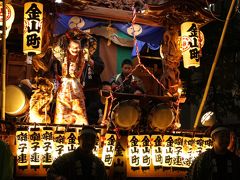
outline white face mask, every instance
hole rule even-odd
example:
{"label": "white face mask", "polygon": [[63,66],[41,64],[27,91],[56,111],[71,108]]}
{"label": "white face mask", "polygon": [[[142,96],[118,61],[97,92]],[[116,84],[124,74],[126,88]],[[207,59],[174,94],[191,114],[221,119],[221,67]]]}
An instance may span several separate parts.
{"label": "white face mask", "polygon": [[80,50],[80,46],[77,42],[71,41],[70,42],[68,47],[68,51],[69,51],[71,55],[76,56],[79,54]]}

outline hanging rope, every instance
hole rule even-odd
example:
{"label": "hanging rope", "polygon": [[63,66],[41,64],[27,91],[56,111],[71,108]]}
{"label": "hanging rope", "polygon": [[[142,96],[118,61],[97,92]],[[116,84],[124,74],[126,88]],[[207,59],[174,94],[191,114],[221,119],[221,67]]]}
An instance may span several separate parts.
{"label": "hanging rope", "polygon": [[128,79],[138,67],[140,67],[144,69],[159,85],[164,89],[162,90],[166,90],[165,86],[157,79],[153,73],[151,73],[149,69],[144,66],[145,65],[141,63],[140,53],[139,52],[139,48],[138,46],[135,32],[134,27],[136,19],[136,16],[137,12],[135,7],[132,7],[132,13],[133,17],[132,19],[131,26],[133,30],[133,41],[136,48],[137,61],[138,63],[128,76],[123,80],[123,83],[118,86],[117,86],[116,90],[120,89],[123,85],[124,82],[128,80]]}

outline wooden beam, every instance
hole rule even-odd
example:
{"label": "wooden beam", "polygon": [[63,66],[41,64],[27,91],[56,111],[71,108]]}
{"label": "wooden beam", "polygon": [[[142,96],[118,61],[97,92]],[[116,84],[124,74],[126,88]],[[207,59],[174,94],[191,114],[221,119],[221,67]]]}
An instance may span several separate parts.
{"label": "wooden beam", "polygon": [[[78,16],[82,16],[91,18],[107,20],[112,21],[127,22],[131,22],[132,20],[132,12],[130,11],[116,9],[112,9],[103,7],[89,6],[89,5],[82,9],[76,9],[68,10],[70,9],[63,10],[60,12],[66,14],[64,15]],[[144,15],[138,14],[137,13],[136,21],[134,22],[141,24],[152,26],[163,26],[157,22],[153,21],[150,17]]]}

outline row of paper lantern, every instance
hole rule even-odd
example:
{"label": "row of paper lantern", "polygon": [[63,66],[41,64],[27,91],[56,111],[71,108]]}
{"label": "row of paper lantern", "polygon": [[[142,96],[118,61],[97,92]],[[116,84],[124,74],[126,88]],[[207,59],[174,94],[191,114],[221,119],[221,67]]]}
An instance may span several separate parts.
{"label": "row of paper lantern", "polygon": [[[74,151],[79,146],[78,137],[80,132],[75,129],[70,129],[66,132],[62,131],[54,131],[53,128],[47,127],[39,128],[41,127],[35,127],[29,128],[25,127],[23,128],[19,128],[16,133],[17,157],[17,162],[18,166],[27,166],[29,165],[34,166],[47,165],[51,165],[54,159],[68,152]],[[116,143],[116,134],[106,134],[102,154],[102,158],[106,166],[111,166],[112,161],[114,154],[114,150]],[[93,151],[96,156],[99,156],[99,134],[98,136],[98,140]]]}
{"label": "row of paper lantern", "polygon": [[[120,155],[129,160],[129,165],[132,167],[148,167],[152,164],[153,166],[176,167],[189,167],[194,159],[202,152],[203,152],[207,149],[211,148],[212,144],[211,138],[205,137],[196,137],[192,138],[173,135],[163,135],[165,136],[157,135],[129,135],[127,138],[127,148],[116,138],[116,134],[111,134],[107,133],[105,136],[104,144],[101,150],[97,141],[93,152],[96,156],[100,157],[106,166],[111,167],[114,157]],[[78,137],[79,133],[74,128],[66,132],[60,131],[55,131],[51,128],[47,127],[41,128],[32,128],[28,130],[28,128],[20,129],[16,132],[17,154],[18,166],[25,166],[32,165],[30,166],[51,165],[53,160],[65,153],[72,151],[78,147]],[[118,148],[120,144],[121,148]]]}

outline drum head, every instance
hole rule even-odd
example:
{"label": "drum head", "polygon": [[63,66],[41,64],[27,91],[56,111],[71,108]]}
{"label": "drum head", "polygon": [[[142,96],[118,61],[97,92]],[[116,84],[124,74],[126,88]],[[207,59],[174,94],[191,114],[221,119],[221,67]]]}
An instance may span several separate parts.
{"label": "drum head", "polygon": [[141,112],[137,102],[128,100],[119,103],[115,106],[111,115],[111,117],[113,121],[116,126],[123,130],[128,130],[133,128],[139,123],[140,115],[141,117]]}
{"label": "drum head", "polygon": [[13,85],[9,85],[7,86],[6,87],[6,106],[5,110],[7,114],[14,116],[15,115],[20,115],[24,113],[26,109],[27,103],[28,105],[26,97],[24,93],[18,86]]}
{"label": "drum head", "polygon": [[175,118],[173,110],[171,108],[164,104],[160,104],[152,108],[152,109],[150,113],[148,119],[149,124],[150,122],[150,127],[156,130],[163,130],[167,128],[171,125]]}

